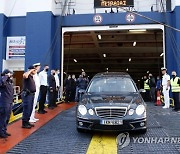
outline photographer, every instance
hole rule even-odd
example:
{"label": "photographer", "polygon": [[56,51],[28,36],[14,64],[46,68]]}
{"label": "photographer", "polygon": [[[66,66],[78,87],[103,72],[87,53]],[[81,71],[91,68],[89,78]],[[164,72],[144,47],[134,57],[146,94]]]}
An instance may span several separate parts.
{"label": "photographer", "polygon": [[11,135],[12,134],[10,134],[6,132],[8,123],[9,121],[12,108],[13,98],[13,87],[12,76],[12,72],[7,69],[5,69],[2,74],[0,78],[0,138],[6,138]]}

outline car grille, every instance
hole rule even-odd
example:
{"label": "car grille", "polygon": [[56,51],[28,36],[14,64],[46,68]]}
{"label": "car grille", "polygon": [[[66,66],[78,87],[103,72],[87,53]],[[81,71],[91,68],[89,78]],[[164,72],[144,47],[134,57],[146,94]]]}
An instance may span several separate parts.
{"label": "car grille", "polygon": [[97,116],[103,118],[111,118],[124,117],[126,115],[127,111],[127,107],[96,107],[95,110]]}

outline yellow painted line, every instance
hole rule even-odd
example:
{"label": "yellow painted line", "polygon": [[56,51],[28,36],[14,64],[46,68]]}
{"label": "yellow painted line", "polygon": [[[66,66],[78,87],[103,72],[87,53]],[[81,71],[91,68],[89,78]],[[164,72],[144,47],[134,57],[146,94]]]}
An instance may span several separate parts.
{"label": "yellow painted line", "polygon": [[87,154],[117,154],[117,145],[116,141],[117,133],[116,135],[114,134],[94,134],[92,138],[89,146],[87,152]]}
{"label": "yellow painted line", "polygon": [[17,120],[21,118],[22,117],[22,113],[20,113],[14,116],[12,112],[11,115],[9,122],[9,123],[13,123],[12,122]]}

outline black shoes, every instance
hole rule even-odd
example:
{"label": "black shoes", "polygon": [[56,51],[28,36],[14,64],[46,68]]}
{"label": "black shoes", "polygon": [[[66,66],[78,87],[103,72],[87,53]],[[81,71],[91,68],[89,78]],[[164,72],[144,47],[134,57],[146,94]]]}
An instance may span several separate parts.
{"label": "black shoes", "polygon": [[11,136],[11,134],[7,132],[5,132],[5,135],[10,136]]}
{"label": "black shoes", "polygon": [[29,125],[22,125],[22,128],[31,129],[31,126]]}
{"label": "black shoes", "polygon": [[34,124],[30,123],[28,124],[32,127],[36,126]]}
{"label": "black shoes", "polygon": [[47,113],[46,109],[45,111],[44,109],[43,112]]}
{"label": "black shoes", "polygon": [[45,114],[47,112],[43,111],[38,111],[38,114]]}
{"label": "black shoes", "polygon": [[5,134],[0,134],[0,138],[6,138],[9,137]]}
{"label": "black shoes", "polygon": [[22,128],[30,129],[30,128],[34,127],[34,125],[29,123],[30,122],[23,121],[22,124]]}
{"label": "black shoes", "polygon": [[44,114],[48,112],[45,110],[38,110],[38,114]]}
{"label": "black shoes", "polygon": [[56,107],[51,106],[49,107],[47,108],[51,110],[52,110]]}

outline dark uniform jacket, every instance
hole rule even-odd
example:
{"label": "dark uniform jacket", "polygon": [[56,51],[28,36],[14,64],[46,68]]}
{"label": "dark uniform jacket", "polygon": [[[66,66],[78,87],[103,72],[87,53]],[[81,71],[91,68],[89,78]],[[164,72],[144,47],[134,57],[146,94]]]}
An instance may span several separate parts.
{"label": "dark uniform jacket", "polygon": [[55,91],[56,89],[56,84],[55,77],[53,75],[49,75],[48,78],[48,82],[49,90],[51,90]]}
{"label": "dark uniform jacket", "polygon": [[29,93],[35,93],[36,91],[35,81],[34,80],[32,75],[29,75],[27,79],[23,79],[23,91],[25,91]]}
{"label": "dark uniform jacket", "polygon": [[11,79],[7,76],[1,76],[0,79],[0,107],[5,107],[13,103],[13,84]]}

